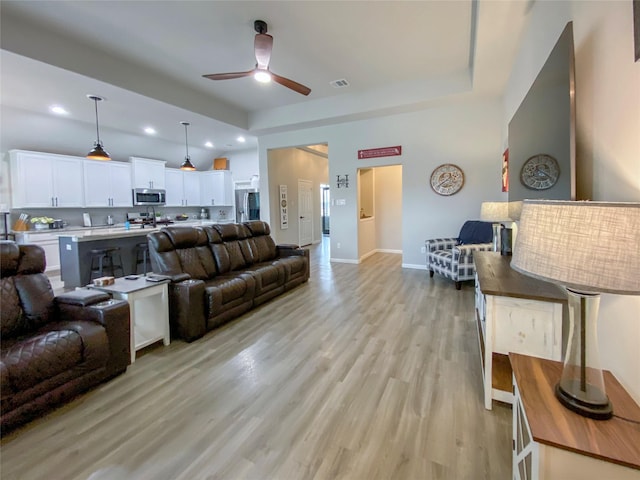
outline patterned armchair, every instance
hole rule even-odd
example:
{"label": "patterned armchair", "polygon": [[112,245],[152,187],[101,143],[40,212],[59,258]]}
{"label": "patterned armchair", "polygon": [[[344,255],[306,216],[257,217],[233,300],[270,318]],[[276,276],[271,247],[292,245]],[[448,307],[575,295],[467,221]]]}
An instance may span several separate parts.
{"label": "patterned armchair", "polygon": [[475,268],[473,258],[473,251],[491,251],[493,234],[491,222],[473,221],[466,221],[457,238],[442,238],[426,240],[426,262],[430,277],[433,277],[434,273],[438,273],[454,281],[456,289],[460,290],[462,281],[475,279]]}

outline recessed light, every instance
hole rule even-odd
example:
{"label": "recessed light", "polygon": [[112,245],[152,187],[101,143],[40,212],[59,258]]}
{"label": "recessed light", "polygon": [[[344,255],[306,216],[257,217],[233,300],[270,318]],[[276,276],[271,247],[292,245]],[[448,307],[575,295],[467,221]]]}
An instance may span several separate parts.
{"label": "recessed light", "polygon": [[205,147],[209,148],[213,148],[214,146],[214,144],[212,142],[208,141],[205,143]]}
{"label": "recessed light", "polygon": [[57,105],[53,105],[49,107],[49,108],[51,112],[60,115],[67,115],[69,112],[61,106]]}
{"label": "recessed light", "polygon": [[152,127],[145,127],[144,130],[144,132],[150,135],[153,135],[157,133],[155,129]]}
{"label": "recessed light", "polygon": [[238,136],[237,139],[238,142],[243,143],[246,141],[244,137],[242,136]]}

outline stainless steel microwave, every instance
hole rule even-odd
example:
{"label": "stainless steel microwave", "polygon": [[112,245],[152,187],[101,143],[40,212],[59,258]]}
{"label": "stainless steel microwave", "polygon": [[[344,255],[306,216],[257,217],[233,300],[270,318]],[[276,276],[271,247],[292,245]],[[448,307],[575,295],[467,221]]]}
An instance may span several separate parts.
{"label": "stainless steel microwave", "polygon": [[165,205],[166,201],[166,191],[163,189],[155,189],[137,188],[133,190],[133,205],[144,206],[148,206]]}

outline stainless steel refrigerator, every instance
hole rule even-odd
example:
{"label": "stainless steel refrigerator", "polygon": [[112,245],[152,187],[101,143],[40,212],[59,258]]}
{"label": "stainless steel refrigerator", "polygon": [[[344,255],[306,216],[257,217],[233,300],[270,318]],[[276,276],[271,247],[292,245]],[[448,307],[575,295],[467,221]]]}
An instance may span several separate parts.
{"label": "stainless steel refrigerator", "polygon": [[260,220],[260,199],[259,192],[257,192],[253,189],[237,189],[235,192],[236,218],[237,223],[253,220]]}

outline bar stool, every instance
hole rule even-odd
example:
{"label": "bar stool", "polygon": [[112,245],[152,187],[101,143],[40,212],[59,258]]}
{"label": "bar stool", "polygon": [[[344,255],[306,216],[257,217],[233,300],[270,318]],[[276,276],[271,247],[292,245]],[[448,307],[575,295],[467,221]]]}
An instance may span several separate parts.
{"label": "bar stool", "polygon": [[141,263],[143,266],[143,275],[146,275],[147,271],[148,253],[148,245],[147,241],[142,243],[138,243],[134,248],[134,259],[133,272],[137,274],[138,272],[138,267]]}
{"label": "bar stool", "polygon": [[124,276],[124,272],[120,252],[120,247],[109,247],[107,248],[90,250],[91,258],[91,270],[90,279],[98,278],[103,276],[106,274],[116,277],[116,270],[120,270],[122,276]]}

